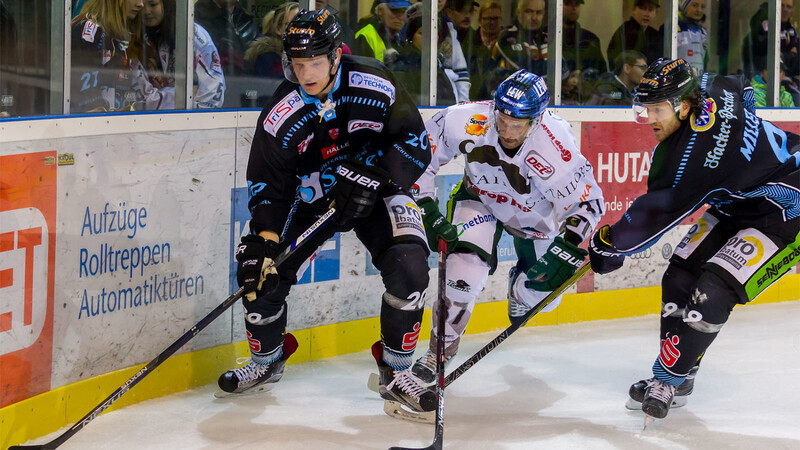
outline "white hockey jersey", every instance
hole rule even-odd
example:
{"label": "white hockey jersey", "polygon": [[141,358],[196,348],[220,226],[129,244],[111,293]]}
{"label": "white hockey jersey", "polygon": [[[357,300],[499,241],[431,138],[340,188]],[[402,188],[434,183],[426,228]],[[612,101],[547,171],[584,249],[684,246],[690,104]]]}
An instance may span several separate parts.
{"label": "white hockey jersey", "polygon": [[460,153],[465,156],[465,172],[463,182],[505,227],[508,232],[522,238],[551,239],[558,235],[566,219],[573,216],[580,218],[581,225],[571,230],[586,239],[597,225],[603,213],[604,204],[601,190],[594,177],[592,166],[581,154],[574,136],[567,122],[548,111],[544,113],[541,123],[527,138],[513,157],[507,156],[500,146],[494,122],[492,101],[461,104],[441,111],[425,123],[431,139],[433,155],[430,165],[417,182],[418,189],[417,198],[434,197],[434,178],[439,169]]}

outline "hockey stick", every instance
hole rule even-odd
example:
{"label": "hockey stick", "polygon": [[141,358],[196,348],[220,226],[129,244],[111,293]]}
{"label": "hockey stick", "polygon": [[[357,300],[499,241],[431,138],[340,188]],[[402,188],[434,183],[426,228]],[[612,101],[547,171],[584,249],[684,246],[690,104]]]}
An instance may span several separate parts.
{"label": "hockey stick", "polygon": [[[162,363],[218,317],[234,303],[244,295],[244,288],[240,288],[225,300],[154,359],[136,373],[101,403],[61,435],[49,442],[38,445],[17,445],[9,447],[9,450],[22,449],[54,449],[58,447],[98,416],[120,398],[147,375],[151,373]],[[273,261],[273,266],[278,266],[291,256],[298,247],[311,236],[315,234],[335,213],[335,209],[331,208],[302,234]]]}
{"label": "hockey stick", "polygon": [[576,273],[567,280],[560,286],[553,291],[535,307],[528,311],[527,313],[501,333],[476,353],[445,377],[444,386],[445,388],[490,352],[499,345],[532,317],[551,303],[568,288],[578,281],[582,276],[590,270],[590,263],[586,263],[576,271]]}
{"label": "hockey stick", "polygon": [[439,237],[438,242],[438,267],[439,271],[438,276],[438,312],[436,346],[437,365],[436,363],[437,375],[436,391],[437,401],[437,407],[435,421],[435,430],[434,439],[431,445],[420,449],[405,447],[392,447],[388,450],[442,450],[443,444],[444,414],[444,391],[445,385],[444,381],[445,363],[445,328],[447,309],[445,304],[447,243],[443,238]]}

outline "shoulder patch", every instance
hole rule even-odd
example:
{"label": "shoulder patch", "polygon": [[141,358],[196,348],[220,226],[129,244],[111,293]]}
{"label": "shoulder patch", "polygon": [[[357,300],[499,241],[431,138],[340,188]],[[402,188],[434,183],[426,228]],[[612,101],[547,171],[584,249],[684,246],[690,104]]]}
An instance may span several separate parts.
{"label": "shoulder patch", "polygon": [[264,130],[275,137],[277,137],[277,130],[281,127],[288,117],[303,107],[304,103],[297,90],[293,90],[277,103],[270,111],[264,120],[263,124]]}
{"label": "shoulder patch", "polygon": [[86,41],[91,43],[95,43],[95,36],[98,29],[98,25],[91,21],[87,20],[84,25],[82,33],[82,38]]}
{"label": "shoulder patch", "polygon": [[348,85],[351,87],[366,89],[385,94],[390,100],[389,104],[393,104],[395,100],[395,86],[388,80],[379,76],[362,72],[350,72],[348,79]]}
{"label": "shoulder patch", "polygon": [[717,111],[717,107],[713,98],[707,98],[705,101],[705,105],[699,115],[692,114],[690,118],[690,124],[692,129],[697,132],[702,132],[711,128],[715,122],[715,114]]}

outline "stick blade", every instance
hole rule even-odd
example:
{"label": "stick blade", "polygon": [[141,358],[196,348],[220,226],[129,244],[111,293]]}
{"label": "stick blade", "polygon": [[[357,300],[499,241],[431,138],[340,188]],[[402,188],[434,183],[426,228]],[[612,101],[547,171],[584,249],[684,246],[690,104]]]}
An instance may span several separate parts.
{"label": "stick blade", "polygon": [[8,450],[18,450],[31,449],[47,449],[51,448],[45,445],[16,445],[8,447]]}
{"label": "stick blade", "polygon": [[442,445],[439,443],[435,442],[430,445],[430,446],[418,448],[416,447],[401,447],[395,446],[390,448],[389,450],[442,450]]}

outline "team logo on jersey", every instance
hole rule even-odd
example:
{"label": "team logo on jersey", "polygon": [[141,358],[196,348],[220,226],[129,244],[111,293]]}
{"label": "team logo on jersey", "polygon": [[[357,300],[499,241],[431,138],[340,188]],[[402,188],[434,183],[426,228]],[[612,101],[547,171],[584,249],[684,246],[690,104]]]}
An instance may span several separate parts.
{"label": "team logo on jersey", "polygon": [[221,64],[219,56],[217,52],[213,50],[211,57],[211,69],[214,69],[221,70]]}
{"label": "team logo on jersey", "polygon": [[331,128],[333,129],[329,129],[328,132],[329,135],[334,141],[338,139],[339,133],[339,128]]}
{"label": "team logo on jersey", "polygon": [[484,115],[480,114],[476,114],[471,116],[466,125],[465,130],[467,134],[477,136],[481,136],[485,135],[488,127],[488,118]]}
{"label": "team logo on jersey", "polygon": [[702,132],[711,128],[715,122],[715,114],[717,110],[716,104],[712,98],[704,99],[704,106],[702,110],[698,115],[692,114],[690,120],[690,124],[692,129],[697,132]]}
{"label": "team logo on jersey", "polygon": [[554,169],[552,165],[539,154],[535,151],[531,151],[528,155],[525,161],[529,168],[539,175],[541,178],[546,179],[550,178],[554,174]]}
{"label": "team logo on jersey", "polygon": [[348,122],[348,133],[361,129],[365,129],[380,133],[383,130],[384,124],[378,122],[363,120],[352,120]]}
{"label": "team logo on jersey", "polygon": [[314,134],[312,133],[298,145],[298,154],[302,154],[307,150],[309,143],[313,140],[314,136]]}
{"label": "team logo on jersey", "polygon": [[349,86],[357,88],[366,89],[385,94],[389,97],[391,105],[395,100],[395,87],[387,80],[378,76],[362,72],[351,72],[349,76]]}
{"label": "team logo on jersey", "polygon": [[290,115],[295,112],[300,110],[303,106],[303,100],[297,91],[292,91],[277,103],[270,111],[264,120],[263,125],[264,130],[277,138],[277,131]]}

